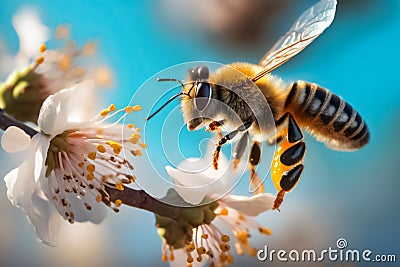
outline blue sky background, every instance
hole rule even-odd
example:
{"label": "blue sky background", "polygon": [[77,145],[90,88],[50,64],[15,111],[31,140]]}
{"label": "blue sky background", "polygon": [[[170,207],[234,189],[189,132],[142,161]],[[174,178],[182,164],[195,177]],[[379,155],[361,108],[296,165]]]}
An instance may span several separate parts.
{"label": "blue sky background", "polygon": [[[290,82],[300,79],[317,83],[341,96],[360,112],[366,121],[371,132],[371,143],[360,151],[349,153],[332,151],[316,141],[310,135],[306,136],[308,149],[305,161],[306,167],[301,181],[294,191],[287,195],[282,213],[273,212],[260,216],[260,221],[272,229],[273,235],[267,238],[256,237],[256,244],[261,248],[265,243],[274,248],[326,248],[335,245],[336,240],[341,237],[346,238],[351,248],[370,249],[377,253],[396,254],[400,261],[399,207],[400,199],[398,192],[400,185],[398,162],[400,156],[398,139],[400,114],[399,86],[398,77],[400,18],[398,14],[400,2],[396,0],[376,1],[339,1],[337,15],[331,27],[303,52],[273,73]],[[121,106],[128,103],[136,89],[151,76],[169,66],[189,61],[202,60],[226,63],[237,61],[257,62],[280,35],[284,33],[302,10],[306,9],[314,1],[304,1],[288,8],[291,15],[290,20],[285,16],[278,18],[267,38],[263,39],[265,43],[251,48],[230,46],[227,42],[217,42],[199,26],[183,30],[175,30],[165,14],[169,14],[176,19],[180,15],[168,10],[161,12],[158,1],[54,1],[46,0],[24,1],[4,1],[0,2],[0,40],[13,55],[18,51],[18,39],[11,23],[12,16],[22,7],[28,5],[37,9],[43,23],[53,30],[60,24],[69,23],[72,28],[72,36],[80,45],[93,38],[99,42],[98,57],[109,65],[115,74],[114,88],[103,95],[103,103],[113,102]],[[19,263],[35,266],[52,266],[71,258],[88,258],[87,262],[77,260],[76,265],[96,265],[140,266],[146,264],[157,266],[164,266],[161,261],[160,240],[153,226],[155,222],[151,213],[125,208],[117,216],[109,216],[103,226],[90,226],[80,233],[83,239],[93,239],[91,234],[101,236],[99,248],[85,254],[61,244],[60,248],[50,249],[36,241],[23,215],[8,203],[4,184],[0,186],[2,215],[0,226],[0,258],[4,266]],[[1,151],[0,176],[8,172],[10,165],[15,165],[8,155]],[[202,132],[182,133],[182,141],[205,137]],[[238,267],[246,263],[257,264],[257,260],[244,256],[235,260]],[[80,244],[81,239],[63,235],[61,242]],[[145,99],[133,99],[135,103],[150,106],[154,104]],[[154,165],[162,171],[166,161],[160,158]],[[176,125],[168,125],[171,129],[183,126],[177,115]],[[155,118],[154,124],[162,123],[162,118]],[[156,154],[161,148],[148,148]],[[168,137],[177,139],[173,134],[167,132]],[[192,154],[188,149],[189,156],[197,155],[198,151]],[[49,48],[56,44],[49,41]]]}

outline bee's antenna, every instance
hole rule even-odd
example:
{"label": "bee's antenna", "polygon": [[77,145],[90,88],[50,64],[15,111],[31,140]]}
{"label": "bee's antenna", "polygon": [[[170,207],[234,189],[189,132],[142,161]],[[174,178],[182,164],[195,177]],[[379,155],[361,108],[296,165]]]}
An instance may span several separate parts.
{"label": "bee's antenna", "polygon": [[180,96],[186,94],[183,92],[181,92],[173,96],[165,103],[158,109],[148,117],[146,118],[147,122],[149,120],[162,110],[162,109],[175,99]]}
{"label": "bee's antenna", "polygon": [[180,83],[182,87],[182,89],[184,89],[184,85],[182,81],[178,79],[172,78],[157,78],[158,83],[159,82],[168,81],[172,81]]}

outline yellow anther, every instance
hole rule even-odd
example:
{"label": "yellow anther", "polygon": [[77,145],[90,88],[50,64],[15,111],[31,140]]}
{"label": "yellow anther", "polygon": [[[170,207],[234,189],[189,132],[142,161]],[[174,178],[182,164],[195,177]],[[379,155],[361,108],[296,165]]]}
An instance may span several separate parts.
{"label": "yellow anther", "polygon": [[110,111],[115,111],[116,109],[116,105],[115,104],[111,104],[108,109]]}
{"label": "yellow anther", "polygon": [[197,253],[201,255],[201,254],[205,254],[206,252],[206,251],[205,247],[200,247],[198,248],[197,249]]}
{"label": "yellow anther", "polygon": [[110,147],[114,149],[117,148],[122,149],[122,145],[119,143],[115,141],[107,141],[106,144],[110,146]]}
{"label": "yellow anther", "polygon": [[136,131],[139,132],[142,130],[140,128],[136,128]]}
{"label": "yellow anther", "polygon": [[45,52],[47,48],[45,44],[42,44],[39,49],[39,50],[41,53]]}
{"label": "yellow anther", "polygon": [[245,216],[240,213],[238,213],[238,218],[240,221],[244,221],[246,219]]}
{"label": "yellow anther", "polygon": [[123,191],[124,189],[124,187],[121,182],[117,182],[116,181],[115,186],[118,190]]}
{"label": "yellow anther", "polygon": [[129,140],[132,144],[136,144],[139,140],[141,136],[141,135],[137,133],[133,133],[129,139]]}
{"label": "yellow anther", "polygon": [[266,227],[264,228],[259,228],[259,232],[265,235],[271,235],[272,233],[271,229]]}
{"label": "yellow anther", "polygon": [[98,67],[100,68],[96,68],[94,72],[94,78],[95,80],[99,85],[108,87],[112,85],[113,81],[112,72],[106,67]]}
{"label": "yellow anther", "polygon": [[206,239],[208,239],[208,234],[203,234],[202,233],[201,238]]}
{"label": "yellow anther", "polygon": [[93,180],[94,178],[94,174],[91,172],[90,171],[87,175],[87,180]]}
{"label": "yellow anther", "polygon": [[109,114],[109,110],[107,109],[103,109],[100,113],[101,116],[107,116]]}
{"label": "yellow anther", "polygon": [[133,112],[134,110],[132,106],[128,106],[124,108],[125,112],[129,114]]}
{"label": "yellow anther", "polygon": [[230,237],[227,235],[222,235],[221,237],[221,241],[224,242],[229,242],[230,241]]}
{"label": "yellow anther", "polygon": [[56,28],[56,37],[60,39],[64,39],[69,37],[70,31],[70,30],[68,25],[61,25]]}
{"label": "yellow anther", "polygon": [[84,164],[83,162],[79,162],[78,165],[79,168],[81,168],[85,165]]}
{"label": "yellow anther", "polygon": [[68,56],[64,56],[60,59],[59,64],[59,68],[62,70],[66,71],[70,69],[72,61],[70,57]]}
{"label": "yellow anther", "polygon": [[92,42],[85,44],[83,48],[83,51],[82,52],[84,56],[93,56],[95,54],[96,50],[96,45],[97,47],[96,43]]}
{"label": "yellow anther", "polygon": [[171,253],[170,256],[169,260],[172,262],[175,260],[174,254]]}
{"label": "yellow anther", "polygon": [[190,243],[190,244],[186,246],[186,252],[188,252],[189,253],[194,251],[195,247],[193,243]]}
{"label": "yellow anther", "polygon": [[133,106],[128,106],[124,108],[125,112],[129,114],[135,111],[139,111],[143,109],[142,108],[140,105],[137,105]]}
{"label": "yellow anther", "polygon": [[229,253],[227,260],[229,264],[233,264],[234,262],[234,257],[230,254]]}
{"label": "yellow anther", "polygon": [[105,153],[106,152],[106,148],[102,145],[101,144],[97,145],[97,151],[101,153]]}
{"label": "yellow anther", "polygon": [[88,164],[87,167],[86,166],[88,172],[92,172],[91,173],[95,171],[95,165],[93,164]]}
{"label": "yellow anther", "polygon": [[225,254],[220,254],[220,258],[219,256],[221,262],[224,262],[228,260],[228,256]]}
{"label": "yellow anther", "polygon": [[114,154],[119,155],[121,151],[121,148],[120,147],[117,147],[113,148],[113,150]]}
{"label": "yellow anther", "polygon": [[73,71],[74,75],[78,78],[82,78],[86,73],[86,71],[84,67],[82,66],[75,66],[73,69]]}
{"label": "yellow anther", "polygon": [[220,248],[222,252],[226,252],[230,250],[230,245],[228,244],[222,243],[221,245],[220,243]]}
{"label": "yellow anther", "polygon": [[138,156],[142,156],[142,151],[139,149],[135,149],[137,150],[133,151],[133,155]]}
{"label": "yellow anther", "polygon": [[168,261],[168,258],[166,254],[164,252],[162,255],[162,261],[164,262]]}
{"label": "yellow anther", "polygon": [[203,261],[202,260],[202,256],[200,255],[195,259],[199,262]]}
{"label": "yellow anther", "polygon": [[146,147],[147,149],[147,144],[143,143],[140,143],[140,146],[145,149]]}
{"label": "yellow anther", "polygon": [[135,128],[135,125],[131,123],[126,126],[130,129],[131,129]]}
{"label": "yellow anther", "polygon": [[101,202],[102,200],[102,195],[100,194],[99,193],[96,197],[96,202]]}
{"label": "yellow anther", "polygon": [[224,208],[220,211],[219,215],[226,216],[229,214],[228,209]]}
{"label": "yellow anther", "polygon": [[187,263],[193,263],[194,260],[193,257],[189,256],[187,259]]}
{"label": "yellow anther", "polygon": [[118,207],[120,207],[122,205],[122,201],[119,199],[118,198],[115,202],[115,206]]}
{"label": "yellow anther", "polygon": [[187,263],[187,267],[192,267],[192,263]]}
{"label": "yellow anther", "polygon": [[36,64],[39,65],[43,63],[44,61],[44,57],[40,57],[36,59]]}
{"label": "yellow anther", "polygon": [[95,160],[96,158],[96,152],[92,151],[94,152],[90,152],[88,155],[88,158],[92,160]]}

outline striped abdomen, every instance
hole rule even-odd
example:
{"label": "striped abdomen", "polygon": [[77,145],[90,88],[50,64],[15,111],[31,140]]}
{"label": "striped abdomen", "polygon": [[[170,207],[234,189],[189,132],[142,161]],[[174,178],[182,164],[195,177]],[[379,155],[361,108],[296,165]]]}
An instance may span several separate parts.
{"label": "striped abdomen", "polygon": [[300,81],[293,83],[285,103],[285,110],[293,115],[301,127],[304,127],[320,141],[324,142],[329,147],[338,150],[354,150],[362,147],[369,142],[369,133],[367,125],[358,112],[348,103],[340,97],[325,89],[315,84]]}

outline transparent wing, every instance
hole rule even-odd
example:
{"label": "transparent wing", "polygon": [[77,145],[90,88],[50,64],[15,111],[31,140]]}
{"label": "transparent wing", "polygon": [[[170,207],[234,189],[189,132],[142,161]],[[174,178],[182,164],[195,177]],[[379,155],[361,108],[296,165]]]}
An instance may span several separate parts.
{"label": "transparent wing", "polygon": [[252,78],[253,81],[256,81],[264,76],[290,59],[301,51],[322,33],[333,21],[335,15],[337,0],[321,0],[302,14],[285,35],[281,37],[259,62],[260,66],[264,67],[263,71],[262,71]]}

